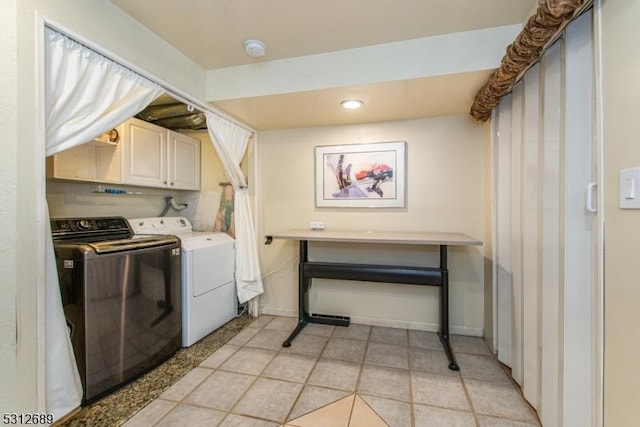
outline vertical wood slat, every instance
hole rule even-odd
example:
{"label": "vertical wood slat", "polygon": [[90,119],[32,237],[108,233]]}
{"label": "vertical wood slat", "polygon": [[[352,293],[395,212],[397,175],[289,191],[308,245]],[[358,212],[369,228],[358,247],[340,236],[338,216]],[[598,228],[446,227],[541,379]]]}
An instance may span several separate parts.
{"label": "vertical wood slat", "polygon": [[564,245],[560,238],[562,230],[560,222],[561,196],[560,185],[563,172],[561,168],[561,151],[563,124],[563,40],[559,40],[547,50],[543,58],[544,80],[542,165],[542,199],[541,210],[542,220],[540,233],[541,275],[541,349],[541,397],[539,413],[542,424],[549,427],[561,426],[561,361],[563,357],[561,342],[562,338],[561,273],[561,255]]}
{"label": "vertical wood slat", "polygon": [[501,101],[498,112],[498,134],[496,139],[495,164],[495,187],[494,195],[496,199],[495,222],[496,234],[494,262],[497,266],[496,276],[497,312],[497,328],[498,360],[511,367],[511,343],[512,329],[511,320],[512,316],[511,249],[511,196],[512,192],[511,183],[511,129],[512,123],[511,108],[512,96],[508,95]]}
{"label": "vertical wood slat", "polygon": [[541,96],[540,85],[540,65],[536,64],[527,73],[524,79],[524,106],[522,188],[523,200],[522,225],[523,247],[522,265],[523,277],[523,393],[528,402],[535,408],[539,406],[540,392],[540,358],[539,315],[540,289],[539,264],[540,195],[539,174],[540,163],[539,161]]}
{"label": "vertical wood slat", "polygon": [[510,245],[512,303],[511,312],[512,319],[511,338],[511,359],[512,377],[518,384],[523,385],[523,363],[522,354],[523,336],[522,332],[523,322],[523,307],[524,303],[523,296],[522,245],[522,172],[523,106],[523,84],[519,83],[513,88],[512,97],[511,116],[512,120],[511,131],[511,199],[510,214],[511,218]]}
{"label": "vertical wood slat", "polygon": [[587,212],[585,205],[585,190],[595,177],[593,164],[594,136],[594,65],[592,12],[587,12],[569,25],[566,31],[566,76],[566,114],[565,172],[565,235],[571,237],[566,239],[565,251],[564,340],[564,414],[563,427],[581,427],[594,425],[595,416],[594,391],[595,382],[594,301],[595,289],[592,285],[595,281],[595,216]]}

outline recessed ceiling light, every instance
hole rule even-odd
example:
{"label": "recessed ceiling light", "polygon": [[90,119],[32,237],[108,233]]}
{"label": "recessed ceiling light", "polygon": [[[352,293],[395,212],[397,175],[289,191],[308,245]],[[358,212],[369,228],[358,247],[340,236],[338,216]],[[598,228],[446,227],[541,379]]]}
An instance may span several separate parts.
{"label": "recessed ceiling light", "polygon": [[346,99],[348,100],[344,100],[340,103],[343,108],[350,109],[355,109],[359,108],[363,105],[363,101],[355,99]]}
{"label": "recessed ceiling light", "polygon": [[244,44],[246,54],[252,57],[257,58],[264,57],[266,50],[265,44],[259,40],[251,39],[245,41]]}

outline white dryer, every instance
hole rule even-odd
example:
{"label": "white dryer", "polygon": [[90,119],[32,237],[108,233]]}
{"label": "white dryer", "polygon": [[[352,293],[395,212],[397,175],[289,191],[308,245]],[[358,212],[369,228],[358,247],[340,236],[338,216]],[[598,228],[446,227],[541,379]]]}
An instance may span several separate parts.
{"label": "white dryer", "polygon": [[182,247],[182,347],[189,347],[236,316],[237,312],[237,297],[234,277],[235,265],[235,240],[225,233],[205,232],[193,232],[190,222],[185,217],[154,217],[132,219],[128,220],[136,235],[162,234],[176,235],[181,241]]}

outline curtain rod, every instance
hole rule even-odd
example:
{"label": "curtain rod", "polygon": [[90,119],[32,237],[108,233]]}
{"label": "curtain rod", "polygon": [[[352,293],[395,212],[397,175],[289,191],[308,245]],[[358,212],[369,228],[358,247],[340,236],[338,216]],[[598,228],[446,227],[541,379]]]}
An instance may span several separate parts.
{"label": "curtain rod", "polygon": [[43,18],[43,26],[61,34],[80,44],[99,55],[124,67],[146,79],[160,86],[167,93],[181,102],[196,107],[203,112],[207,111],[242,128],[255,135],[255,131],[249,127],[239,123],[226,115],[216,110],[207,103],[194,99],[184,92],[176,88],[170,84],[130,62],[99,45],[83,37],[71,30],[46,18]]}

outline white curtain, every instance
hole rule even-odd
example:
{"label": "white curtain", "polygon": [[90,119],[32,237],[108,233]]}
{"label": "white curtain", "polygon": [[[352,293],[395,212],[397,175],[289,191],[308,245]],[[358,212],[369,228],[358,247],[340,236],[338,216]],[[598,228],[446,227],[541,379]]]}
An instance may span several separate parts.
{"label": "white curtain", "polygon": [[232,122],[210,112],[206,112],[208,131],[213,144],[223,164],[227,175],[235,191],[234,199],[236,238],[236,281],[238,298],[241,303],[248,301],[263,293],[263,288],[258,256],[258,251],[246,179],[240,167],[240,162],[245,152],[251,133]]}
{"label": "white curtain", "polygon": [[139,112],[164,91],[160,86],[69,38],[47,27],[45,34],[46,42],[46,78],[45,91],[47,157],[89,141],[104,132],[118,125]]}
{"label": "white curtain", "polygon": [[[45,103],[46,125],[46,154],[49,156],[89,141],[123,122],[140,111],[164,91],[160,86],[121,66],[52,29],[45,28]],[[46,283],[46,381],[47,411],[59,419],[80,405],[82,396],[82,388],[63,311],[49,220],[47,212]]]}

